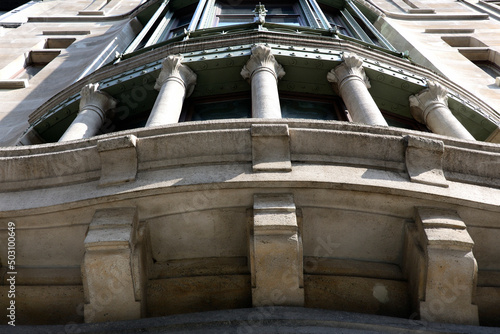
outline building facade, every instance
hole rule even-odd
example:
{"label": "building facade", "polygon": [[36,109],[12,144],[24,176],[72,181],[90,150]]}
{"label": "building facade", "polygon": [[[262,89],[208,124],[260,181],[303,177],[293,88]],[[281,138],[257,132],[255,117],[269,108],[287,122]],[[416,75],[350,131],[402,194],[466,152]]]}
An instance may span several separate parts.
{"label": "building facade", "polygon": [[[6,310],[14,299],[16,325],[60,325],[84,332],[86,324],[135,320],[131,326],[154,327],[157,316],[160,326],[198,326],[218,318],[238,332],[249,332],[248,321],[254,317],[295,326],[358,328],[364,330],[489,331],[487,327],[462,326],[500,326],[500,145],[500,39],[500,8],[495,2],[446,0],[430,4],[419,1],[351,0],[246,1],[242,0],[141,0],[29,1],[19,9],[0,16],[0,100],[0,218],[1,308]],[[352,321],[339,315],[338,311],[351,312]],[[211,316],[189,315],[209,311]],[[14,276],[15,298],[11,297]]]}

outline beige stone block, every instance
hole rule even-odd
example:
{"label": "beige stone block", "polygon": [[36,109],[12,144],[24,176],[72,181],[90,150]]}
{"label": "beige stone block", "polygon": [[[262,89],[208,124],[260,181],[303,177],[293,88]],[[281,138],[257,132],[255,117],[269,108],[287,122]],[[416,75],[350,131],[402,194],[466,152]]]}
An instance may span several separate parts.
{"label": "beige stone block", "polygon": [[101,140],[97,142],[97,147],[101,160],[101,175],[99,183],[100,186],[108,186],[127,182],[134,181],[137,173],[137,163],[136,142],[137,138],[133,135],[128,135],[126,136]]}
{"label": "beige stone block", "polygon": [[[28,286],[18,284],[16,287],[16,325],[47,325],[58,324],[79,323],[83,322],[83,289],[81,285],[50,285]],[[0,306],[2,310],[6,310],[9,302],[7,286],[0,286]],[[6,325],[9,319],[4,315],[0,319],[0,325]]]}
{"label": "beige stone block", "polygon": [[444,175],[442,167],[442,158],[444,150],[444,146],[443,142],[414,136],[406,136],[407,141],[406,158],[406,165],[408,173],[412,182],[420,183],[444,187],[449,187],[448,183]]}
{"label": "beige stone block", "polygon": [[288,127],[286,124],[253,124],[251,129],[252,139],[252,159],[254,172],[270,172],[291,171],[290,150],[290,143]]}
{"label": "beige stone block", "polygon": [[416,223],[417,232],[410,238],[418,238],[414,242],[413,247],[421,247],[423,251],[423,260],[409,264],[408,257],[411,252],[407,252],[406,267],[413,265],[407,272],[416,272],[423,270],[420,277],[411,277],[410,280],[413,288],[419,290],[413,292],[413,298],[419,298],[418,311],[421,319],[428,321],[478,325],[478,311],[477,306],[472,304],[472,300],[476,286],[477,274],[477,265],[472,250],[474,244],[467,231],[464,223],[455,211],[432,208],[417,208]]}
{"label": "beige stone block", "polygon": [[409,300],[407,283],[403,281],[378,279],[362,277],[338,276],[314,275],[305,275],[304,279],[305,297],[305,307],[312,308],[319,308],[344,311],[374,314],[396,316],[408,319],[411,313]]}
{"label": "beige stone block", "polygon": [[148,281],[147,294],[148,305],[147,310],[147,317],[153,317],[192,312],[199,312],[220,309],[247,308],[252,306],[251,293],[250,275],[218,275],[214,276],[185,277],[166,279],[152,280]]}
{"label": "beige stone block", "polygon": [[137,214],[135,208],[99,209],[95,214],[85,241],[86,251],[82,265],[82,271],[85,295],[85,322],[116,321],[120,320],[137,319],[143,315],[144,311],[143,299],[145,279],[144,250],[141,250],[143,233],[138,231]]}
{"label": "beige stone block", "polygon": [[302,241],[299,232],[292,194],[263,194],[254,196],[254,212],[253,223],[251,227],[252,233],[250,240],[250,265],[252,276],[252,306],[278,305],[297,306],[303,306],[304,302],[303,275],[303,262]]}

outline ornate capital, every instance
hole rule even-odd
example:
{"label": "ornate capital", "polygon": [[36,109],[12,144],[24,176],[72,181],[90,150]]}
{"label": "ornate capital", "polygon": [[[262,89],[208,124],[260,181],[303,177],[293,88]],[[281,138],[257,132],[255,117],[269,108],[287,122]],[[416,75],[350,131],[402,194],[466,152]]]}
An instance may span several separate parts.
{"label": "ornate capital", "polygon": [[356,78],[360,80],[365,84],[367,88],[371,88],[369,80],[362,66],[363,61],[360,57],[355,54],[349,53],[344,53],[342,57],[343,61],[342,63],[330,71],[327,76],[327,80],[332,83],[337,84],[339,89],[349,78]]}
{"label": "ornate capital", "polygon": [[433,81],[427,81],[428,88],[415,95],[409,97],[410,108],[412,116],[420,123],[426,124],[426,120],[429,113],[439,107],[443,107],[447,108],[447,93],[448,93],[447,89],[438,83]]}
{"label": "ornate capital", "polygon": [[91,109],[96,112],[104,119],[105,114],[108,110],[112,109],[117,105],[117,101],[108,94],[99,90],[99,83],[95,84],[89,84],[83,87],[80,94],[81,95],[80,104],[80,112],[85,109]]}
{"label": "ornate capital", "polygon": [[252,47],[252,55],[246,64],[242,69],[241,74],[243,78],[249,80],[253,75],[257,71],[262,70],[266,70],[270,72],[275,76],[276,80],[281,79],[285,74],[283,68],[275,59],[269,47],[259,44]]}
{"label": "ornate capital", "polygon": [[180,83],[185,87],[186,91],[186,97],[190,95],[192,92],[196,83],[197,75],[187,66],[182,64],[183,59],[183,55],[170,55],[166,58],[165,58],[162,64],[162,69],[156,81],[155,88],[156,90],[160,90],[161,88],[167,81],[174,80]]}

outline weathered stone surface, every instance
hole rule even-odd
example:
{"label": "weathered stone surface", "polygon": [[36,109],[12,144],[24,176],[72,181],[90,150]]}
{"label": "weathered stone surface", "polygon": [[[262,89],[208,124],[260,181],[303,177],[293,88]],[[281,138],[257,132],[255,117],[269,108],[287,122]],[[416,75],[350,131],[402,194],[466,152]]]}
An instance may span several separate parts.
{"label": "weathered stone surface", "polygon": [[477,279],[477,265],[472,250],[474,243],[467,232],[465,224],[455,211],[433,208],[417,208],[416,221],[416,227],[408,228],[405,268],[412,290],[411,292],[414,306],[421,319],[428,321],[452,323],[473,324],[478,324],[478,308],[473,302]]}
{"label": "weathered stone surface", "polygon": [[262,125],[258,124],[254,124],[251,129],[252,141],[252,162],[254,172],[267,172],[290,171],[291,169],[290,152],[290,141],[288,127],[286,124],[268,124]]}
{"label": "weathered stone surface", "polygon": [[82,274],[84,279],[85,301],[84,309],[86,322],[92,322],[115,321],[121,319],[138,319],[144,314],[145,302],[145,263],[140,253],[145,251],[143,242],[144,232],[138,231],[137,213],[135,208],[119,208],[115,209],[98,210],[95,214],[85,240],[85,246],[86,250],[82,266]]}
{"label": "weathered stone surface", "polygon": [[278,305],[299,306],[304,305],[303,273],[303,263],[302,240],[298,228],[294,202],[292,194],[259,194],[254,196],[253,216],[253,223],[251,227],[250,246],[250,264],[252,280],[252,306]]}
{"label": "weathered stone surface", "polygon": [[447,181],[443,173],[442,162],[442,157],[444,150],[444,146],[442,142],[413,136],[406,136],[407,146],[405,157],[406,159],[406,167],[411,181],[414,182],[445,187],[449,186]]}
{"label": "weathered stone surface", "polygon": [[99,185],[104,186],[117,184],[125,182],[134,181],[137,173],[137,159],[136,144],[137,138],[132,135],[128,135],[128,136],[106,139],[98,141],[97,146],[101,160],[101,175]]}

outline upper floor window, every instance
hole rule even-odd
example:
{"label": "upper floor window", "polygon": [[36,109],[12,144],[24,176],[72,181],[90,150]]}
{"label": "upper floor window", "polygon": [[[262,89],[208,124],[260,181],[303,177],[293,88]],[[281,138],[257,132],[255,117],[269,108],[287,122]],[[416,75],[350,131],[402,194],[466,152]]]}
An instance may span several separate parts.
{"label": "upper floor window", "polygon": [[[223,1],[217,1],[213,26],[223,26],[255,22],[255,10],[258,3],[257,1],[244,1],[235,6],[233,2]],[[307,25],[303,12],[298,2],[293,2],[269,1],[263,3],[267,11],[265,16],[266,22],[278,23],[283,24],[301,26]]]}
{"label": "upper floor window", "polygon": [[[332,28],[336,28],[340,35],[352,37],[367,43],[385,47],[392,51],[396,51],[375,28],[359,8],[351,0],[345,0],[334,5],[318,5],[315,0],[297,0],[293,1],[273,0],[258,1],[254,0],[203,0],[186,5],[181,1],[172,0],[161,4],[157,10],[150,18],[143,30],[124,53],[128,53],[181,36],[202,36],[204,29],[216,27],[226,27],[251,23],[257,21],[260,13],[265,12],[265,22],[271,24],[266,27],[270,30],[280,29],[272,24],[288,25],[295,27],[308,27],[325,30]],[[293,28],[300,33],[309,29]],[[213,30],[208,30],[207,34],[214,34]],[[192,34],[196,31],[202,32]]]}

